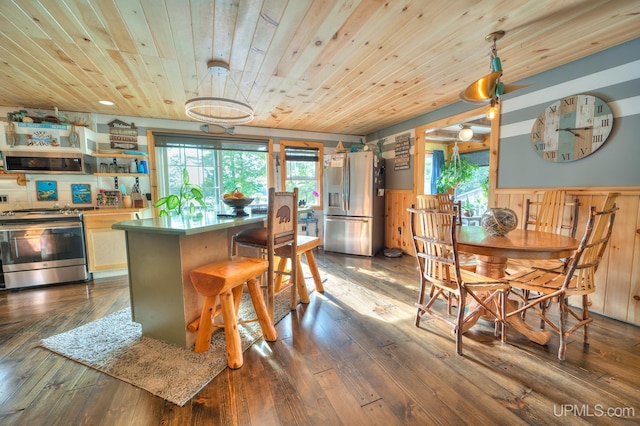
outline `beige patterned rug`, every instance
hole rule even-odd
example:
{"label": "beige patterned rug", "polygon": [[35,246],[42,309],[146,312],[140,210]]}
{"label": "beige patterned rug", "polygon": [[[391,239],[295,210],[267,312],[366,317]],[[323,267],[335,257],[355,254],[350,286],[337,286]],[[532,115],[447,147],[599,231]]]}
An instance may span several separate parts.
{"label": "beige patterned rug", "polygon": [[[47,349],[145,390],[177,405],[182,406],[188,401],[217,375],[227,367],[224,333],[220,332],[214,333],[210,349],[205,353],[196,353],[191,349],[180,348],[154,339],[142,336],[140,325],[131,321],[131,311],[127,308],[67,332],[42,339],[40,345]],[[257,321],[239,326],[243,351],[263,336]],[[276,323],[286,316],[290,311],[289,301],[291,293],[287,290],[276,295],[274,310]],[[256,318],[249,296],[244,294],[239,314],[240,318]],[[312,284],[308,292],[313,290]]]}

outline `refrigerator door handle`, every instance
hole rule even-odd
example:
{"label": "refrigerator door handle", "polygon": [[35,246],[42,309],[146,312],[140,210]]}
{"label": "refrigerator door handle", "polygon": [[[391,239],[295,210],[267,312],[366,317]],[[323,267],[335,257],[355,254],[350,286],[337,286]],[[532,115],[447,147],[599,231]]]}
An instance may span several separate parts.
{"label": "refrigerator door handle", "polygon": [[345,153],[345,160],[343,168],[343,204],[342,209],[347,212],[350,208],[350,165],[349,156]]}

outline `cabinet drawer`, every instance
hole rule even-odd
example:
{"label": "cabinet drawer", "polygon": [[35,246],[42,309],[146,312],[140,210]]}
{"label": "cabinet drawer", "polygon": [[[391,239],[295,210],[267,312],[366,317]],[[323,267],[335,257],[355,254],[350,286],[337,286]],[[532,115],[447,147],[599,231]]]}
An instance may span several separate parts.
{"label": "cabinet drawer", "polygon": [[84,217],[85,229],[110,228],[115,223],[123,221],[132,220],[134,215],[131,213],[113,213],[115,214],[93,215],[85,215]]}

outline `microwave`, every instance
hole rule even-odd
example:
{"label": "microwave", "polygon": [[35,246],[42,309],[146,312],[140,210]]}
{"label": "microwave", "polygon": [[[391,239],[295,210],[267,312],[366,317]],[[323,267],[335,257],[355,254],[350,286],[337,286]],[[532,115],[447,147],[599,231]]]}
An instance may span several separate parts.
{"label": "microwave", "polygon": [[90,174],[95,173],[95,160],[91,156],[79,153],[34,152],[23,152],[3,151],[4,165],[6,173],[43,173]]}

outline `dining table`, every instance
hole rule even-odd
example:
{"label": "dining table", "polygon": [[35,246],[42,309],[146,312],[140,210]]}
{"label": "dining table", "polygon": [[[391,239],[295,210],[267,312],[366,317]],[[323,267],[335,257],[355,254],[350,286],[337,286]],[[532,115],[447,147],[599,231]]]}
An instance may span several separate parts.
{"label": "dining table", "polygon": [[[487,233],[482,226],[459,226],[456,230],[456,240],[459,251],[474,254],[478,261],[476,273],[493,278],[504,278],[508,259],[527,259],[536,260],[557,259],[570,257],[578,247],[580,242],[578,239],[559,234],[543,232],[525,229],[515,229],[502,236],[493,236]],[[551,333],[547,330],[531,327],[519,316],[515,315],[508,319],[509,325],[532,341],[544,345],[551,339]],[[483,312],[479,311],[476,317],[469,319],[465,326],[465,330],[472,326],[483,316]],[[514,308],[517,302],[509,301],[508,308]]]}

